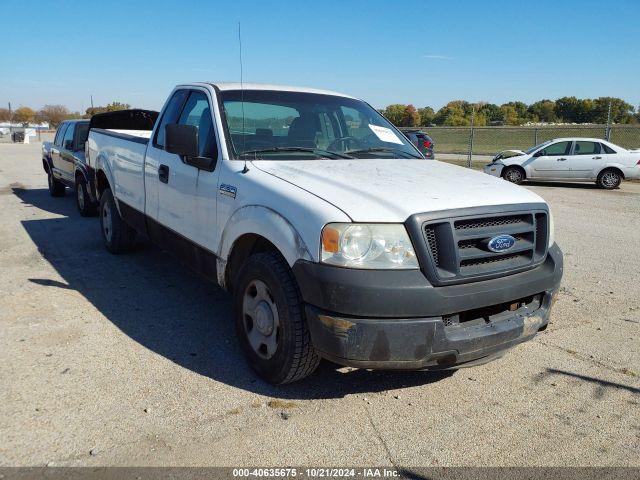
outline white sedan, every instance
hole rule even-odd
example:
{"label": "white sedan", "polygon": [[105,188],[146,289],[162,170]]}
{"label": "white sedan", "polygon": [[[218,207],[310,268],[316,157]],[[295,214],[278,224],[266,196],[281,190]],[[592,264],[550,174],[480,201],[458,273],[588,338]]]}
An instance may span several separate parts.
{"label": "white sedan", "polygon": [[519,184],[526,180],[545,181],[559,181],[594,182],[603,189],[616,189],[624,179],[640,179],[640,150],[628,150],[604,140],[589,138],[559,138],[548,141],[524,151],[508,150],[497,154],[489,164],[484,167],[485,173]]}

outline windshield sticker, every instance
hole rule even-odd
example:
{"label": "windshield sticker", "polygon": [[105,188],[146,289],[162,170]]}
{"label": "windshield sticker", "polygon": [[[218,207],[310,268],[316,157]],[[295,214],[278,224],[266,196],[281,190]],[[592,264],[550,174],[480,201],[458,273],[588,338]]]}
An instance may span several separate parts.
{"label": "windshield sticker", "polygon": [[369,124],[368,126],[379,139],[384,142],[400,144],[402,145],[402,141],[398,137],[391,129],[385,127]]}

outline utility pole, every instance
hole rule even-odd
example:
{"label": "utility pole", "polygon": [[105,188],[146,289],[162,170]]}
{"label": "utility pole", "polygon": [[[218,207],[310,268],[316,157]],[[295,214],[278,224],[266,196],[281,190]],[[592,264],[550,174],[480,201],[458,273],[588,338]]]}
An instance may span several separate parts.
{"label": "utility pole", "polygon": [[467,167],[471,169],[472,163],[472,157],[474,138],[474,124],[475,110],[475,106],[476,105],[472,106],[472,110],[470,130],[469,146],[467,163]]}
{"label": "utility pole", "polygon": [[608,108],[607,123],[605,129],[605,140],[610,141],[611,127],[611,116],[612,102],[610,98]]}
{"label": "utility pole", "polygon": [[93,100],[93,96],[91,93],[90,97],[91,101],[91,106],[92,110],[94,107]]}
{"label": "utility pole", "polygon": [[13,118],[12,111],[11,102],[8,102],[9,116],[9,134],[11,137],[12,130],[12,126]]}

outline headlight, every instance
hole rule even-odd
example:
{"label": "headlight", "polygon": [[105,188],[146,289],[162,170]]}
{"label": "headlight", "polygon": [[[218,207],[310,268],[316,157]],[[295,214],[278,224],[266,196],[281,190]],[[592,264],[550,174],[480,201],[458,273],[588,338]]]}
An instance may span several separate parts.
{"label": "headlight", "polygon": [[554,220],[552,212],[549,206],[549,225],[548,244],[548,248],[549,248],[555,243],[554,226]]}
{"label": "headlight", "polygon": [[414,249],[403,224],[342,224],[335,223],[324,226],[321,236],[321,262],[344,267],[366,269],[418,269],[418,264]]}

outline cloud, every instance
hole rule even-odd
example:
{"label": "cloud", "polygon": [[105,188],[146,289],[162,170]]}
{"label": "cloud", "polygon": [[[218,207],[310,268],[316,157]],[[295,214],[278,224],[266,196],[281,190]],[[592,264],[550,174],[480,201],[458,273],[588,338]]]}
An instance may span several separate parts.
{"label": "cloud", "polygon": [[424,55],[421,57],[428,59],[436,59],[447,60],[451,59],[451,57],[443,55],[431,54],[426,54],[428,55]]}

